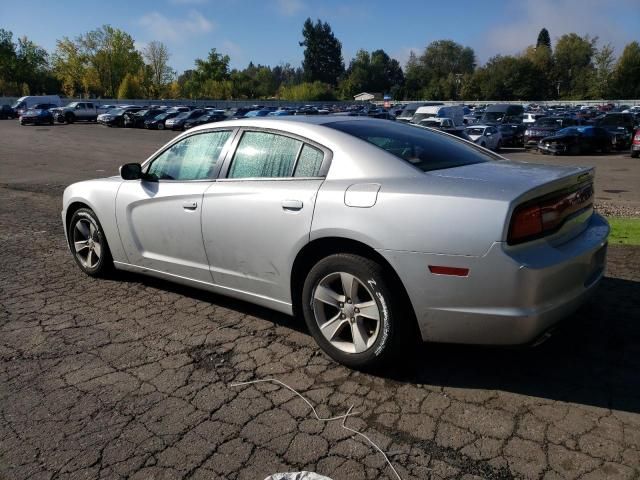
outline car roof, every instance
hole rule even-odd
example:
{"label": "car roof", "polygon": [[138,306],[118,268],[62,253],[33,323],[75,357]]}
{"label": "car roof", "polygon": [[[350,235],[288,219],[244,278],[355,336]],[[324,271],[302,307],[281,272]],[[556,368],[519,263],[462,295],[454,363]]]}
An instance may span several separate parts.
{"label": "car roof", "polygon": [[[318,125],[322,125],[336,122],[347,121],[372,122],[377,125],[380,122],[389,122],[389,120],[377,119],[365,117],[356,117],[327,115],[317,116],[290,116],[284,116],[260,117],[233,119],[217,122],[215,128],[224,127],[242,127],[240,126],[267,128],[285,128],[286,130],[287,125],[293,126],[301,124]],[[194,127],[193,131],[212,128],[211,124]]]}

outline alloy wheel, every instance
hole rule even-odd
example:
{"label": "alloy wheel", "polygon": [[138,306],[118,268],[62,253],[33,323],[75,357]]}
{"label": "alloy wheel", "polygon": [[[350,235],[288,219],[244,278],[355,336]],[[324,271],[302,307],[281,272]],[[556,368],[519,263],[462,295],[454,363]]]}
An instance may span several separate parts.
{"label": "alloy wheel", "polygon": [[313,292],[312,305],[315,318],[321,333],[335,348],[347,353],[361,353],[372,347],[378,337],[380,330],[380,321],[381,313],[373,294],[363,281],[351,274],[344,272],[335,272],[326,276],[318,283]]}
{"label": "alloy wheel", "polygon": [[89,219],[82,218],[75,223],[73,234],[73,242],[76,256],[80,262],[85,268],[92,269],[96,267],[100,261],[102,253],[102,246],[100,242],[100,237],[96,227]]}

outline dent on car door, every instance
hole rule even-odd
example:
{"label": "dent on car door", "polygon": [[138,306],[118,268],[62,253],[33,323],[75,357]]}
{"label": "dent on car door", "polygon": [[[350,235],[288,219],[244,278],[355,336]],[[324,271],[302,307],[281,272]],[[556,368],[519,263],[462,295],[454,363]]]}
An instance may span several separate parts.
{"label": "dent on car door", "polygon": [[149,163],[147,170],[147,179],[124,181],[119,190],[116,201],[116,211],[118,226],[122,242],[130,263],[143,268],[209,283],[212,279],[202,240],[201,225],[202,198],[204,193],[214,181],[219,159],[232,134],[229,130],[190,135],[173,144]]}
{"label": "dent on car door", "polygon": [[323,175],[329,160],[329,152],[305,140],[268,131],[244,131],[236,141],[235,153],[225,162],[223,177],[212,185],[204,194],[202,233],[215,284],[225,288],[270,298],[280,302],[290,303],[290,271],[295,255],[308,241],[317,192],[324,180]]}

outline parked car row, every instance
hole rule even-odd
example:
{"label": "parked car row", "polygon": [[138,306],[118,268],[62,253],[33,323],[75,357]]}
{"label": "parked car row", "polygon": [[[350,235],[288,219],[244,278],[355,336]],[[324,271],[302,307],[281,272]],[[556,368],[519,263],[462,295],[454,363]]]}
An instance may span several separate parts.
{"label": "parked car row", "polygon": [[605,152],[630,148],[633,156],[638,156],[637,131],[640,127],[640,106],[606,104],[601,106],[567,105],[544,106],[532,104],[446,105],[442,102],[428,102],[400,104],[384,109],[372,104],[283,107],[256,105],[231,109],[219,109],[214,106],[201,107],[192,105],[173,106],[159,105],[100,105],[91,101],[77,101],[61,107],[59,96],[23,96],[12,105],[3,105],[0,109],[0,119],[18,118],[21,124],[51,124],[55,121],[70,124],[80,121],[96,122],[109,127],[184,130],[200,125],[230,119],[301,115],[331,115],[377,118],[408,123],[416,126],[440,130],[474,142],[497,152],[504,146],[537,150],[543,153],[566,154]]}
{"label": "parked car row", "polygon": [[[405,104],[397,116],[398,121],[435,128],[446,131],[466,129],[466,133],[478,144],[497,151],[502,147],[513,147],[538,150],[544,153],[563,154],[602,152],[631,148],[635,145],[634,132],[640,128],[640,106],[636,107],[607,105],[598,107],[584,106],[551,106],[503,104],[470,106],[460,105],[445,105],[441,102]],[[586,127],[567,130],[568,127]]]}

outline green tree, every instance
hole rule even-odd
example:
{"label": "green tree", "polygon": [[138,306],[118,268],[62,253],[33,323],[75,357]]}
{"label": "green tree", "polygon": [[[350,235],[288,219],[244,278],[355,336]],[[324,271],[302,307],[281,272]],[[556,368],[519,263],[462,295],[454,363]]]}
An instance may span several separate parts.
{"label": "green tree", "polygon": [[133,38],[127,33],[119,29],[106,25],[80,36],[76,41],[89,66],[93,69],[98,80],[99,94],[110,96],[116,95],[120,85],[127,74],[135,75],[143,65],[142,55],[135,49]]}
{"label": "green tree", "polygon": [[534,63],[525,56],[502,56],[498,55],[490,59],[485,66],[479,69],[475,75],[475,82],[482,98],[486,100],[539,100],[543,93],[537,80],[538,72]]}
{"label": "green tree", "polygon": [[603,99],[610,97],[612,93],[612,85],[613,69],[615,62],[614,52],[613,48],[610,44],[606,44],[595,52],[593,62],[594,68],[590,90],[590,94],[592,98]]}
{"label": "green tree", "polygon": [[46,89],[46,79],[49,74],[49,69],[48,54],[46,50],[40,47],[26,37],[22,37],[18,39],[16,51],[16,63],[14,73],[16,81],[29,85],[29,90],[35,93],[43,93]]}
{"label": "green tree", "polygon": [[453,99],[457,97],[459,86],[459,79],[466,74],[471,74],[475,67],[475,52],[469,47],[465,47],[451,40],[437,40],[428,45],[419,60],[423,77],[421,94],[423,98],[432,99]]}
{"label": "green tree", "polygon": [[149,71],[150,81],[150,97],[155,98],[159,98],[173,80],[175,76],[174,70],[170,67],[168,63],[170,56],[168,49],[162,42],[157,41],[153,41],[146,45],[142,53],[144,59]]}
{"label": "green tree", "polygon": [[0,28],[0,94],[5,95],[12,95],[17,93],[17,86],[15,78],[16,54],[15,45],[13,41],[13,36],[12,32]]}
{"label": "green tree", "polygon": [[636,99],[640,98],[640,45],[636,40],[626,45],[616,65],[613,77],[614,88],[618,98],[629,99]]}
{"label": "green tree", "polygon": [[335,100],[335,96],[331,85],[316,81],[314,82],[304,82],[298,85],[282,86],[279,93],[280,98],[291,101],[326,101]]}
{"label": "green tree", "polygon": [[592,62],[596,49],[597,38],[592,38],[588,36],[581,37],[575,33],[570,33],[562,36],[557,42],[554,53],[555,77],[560,98],[575,99],[579,99],[588,98],[591,79],[593,72],[593,66]]}
{"label": "green tree", "polygon": [[196,68],[194,72],[194,76],[197,81],[214,80],[219,81],[228,79],[229,75],[229,67],[230,57],[227,55],[223,55],[217,52],[215,48],[212,48],[208,54],[207,59],[196,59],[195,62]]}
{"label": "green tree", "polygon": [[420,99],[421,91],[424,85],[425,73],[422,65],[419,61],[415,52],[411,51],[406,65],[404,70],[405,84],[405,99]]}
{"label": "green tree", "polygon": [[340,78],[344,71],[344,64],[342,56],[342,46],[340,41],[335,37],[329,24],[318,19],[315,24],[308,17],[303,26],[302,33],[304,40],[298,44],[305,47],[304,52],[303,68],[305,80],[311,82],[318,81],[326,83],[334,86],[338,84]]}
{"label": "green tree", "polygon": [[536,48],[538,48],[542,46],[547,48],[551,51],[551,41],[549,33],[547,29],[546,28],[542,28],[539,33],[538,35],[536,44]]}
{"label": "green tree", "polygon": [[139,98],[143,96],[143,92],[140,83],[139,78],[131,73],[127,73],[119,86],[117,93],[117,99],[132,99]]}
{"label": "green tree", "polygon": [[64,36],[61,40],[57,40],[57,44],[55,52],[52,57],[52,62],[54,75],[59,79],[62,85],[62,90],[68,97],[73,97],[84,89],[86,91],[93,82],[88,81],[87,70],[87,61],[86,57],[80,49],[79,45],[75,42]]}
{"label": "green tree", "polygon": [[553,56],[551,49],[547,46],[542,44],[535,47],[531,46],[525,50],[523,56],[529,60],[535,68],[533,72],[534,78],[539,94],[538,100],[543,100],[555,98],[556,92],[554,77],[555,74]]}
{"label": "green tree", "polygon": [[209,52],[206,59],[195,59],[195,69],[191,70],[185,71],[178,81],[182,86],[182,92],[192,99],[203,95],[213,99],[212,92],[219,92],[223,90],[211,82],[221,82],[229,79],[230,75],[229,68],[230,57],[217,52],[213,47]]}

